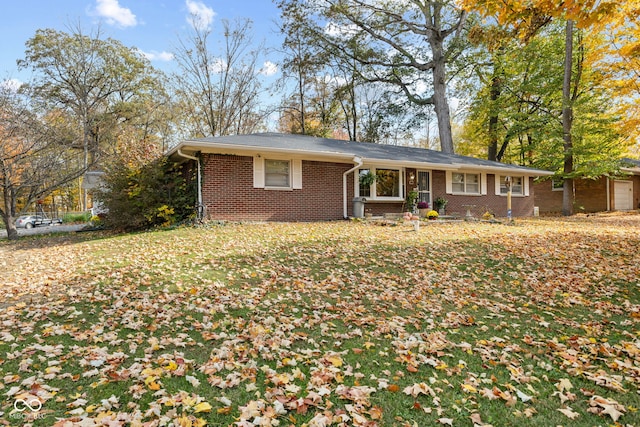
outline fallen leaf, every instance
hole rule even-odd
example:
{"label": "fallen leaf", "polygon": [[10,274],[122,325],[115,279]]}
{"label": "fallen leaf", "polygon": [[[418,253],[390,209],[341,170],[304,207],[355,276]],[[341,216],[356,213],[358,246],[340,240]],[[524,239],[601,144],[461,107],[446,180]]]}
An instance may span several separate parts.
{"label": "fallen leaf", "polygon": [[569,407],[568,406],[565,408],[559,408],[558,411],[562,413],[569,418],[573,420],[574,419],[576,419],[579,415],[579,413],[575,412]]}

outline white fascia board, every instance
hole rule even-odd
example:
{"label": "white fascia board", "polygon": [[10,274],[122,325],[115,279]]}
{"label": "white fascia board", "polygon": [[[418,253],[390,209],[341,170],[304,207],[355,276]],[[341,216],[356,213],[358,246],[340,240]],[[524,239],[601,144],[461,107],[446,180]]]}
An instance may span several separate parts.
{"label": "white fascia board", "polygon": [[461,169],[472,171],[479,171],[487,173],[491,173],[497,175],[505,175],[509,174],[513,175],[530,176],[551,176],[555,174],[553,172],[536,169],[528,169],[512,168],[507,166],[503,167],[499,167],[479,165],[471,165],[457,164],[459,170],[463,170]]}
{"label": "white fascia board", "polygon": [[315,151],[257,146],[217,143],[213,145],[209,142],[191,141],[183,141],[175,147],[170,150],[166,155],[171,155],[180,148],[184,151],[200,152],[204,153],[240,155],[253,156],[257,154],[274,154],[287,157],[311,160],[336,160],[347,161],[344,163],[352,163],[353,159],[355,155],[351,153],[344,153],[325,151]]}
{"label": "white fascia board", "polygon": [[640,175],[640,168],[635,167],[631,168],[628,168],[625,167],[621,168],[621,171],[632,174],[633,175]]}
{"label": "white fascia board", "polygon": [[442,164],[429,162],[409,161],[397,161],[391,160],[362,158],[363,166],[382,167],[399,167],[434,170],[459,170],[460,166],[449,164]]}

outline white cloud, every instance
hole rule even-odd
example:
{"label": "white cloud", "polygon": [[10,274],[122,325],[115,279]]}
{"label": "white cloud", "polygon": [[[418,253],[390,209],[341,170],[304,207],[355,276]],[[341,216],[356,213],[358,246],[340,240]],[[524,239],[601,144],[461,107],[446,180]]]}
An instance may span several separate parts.
{"label": "white cloud", "polygon": [[132,13],[130,9],[120,6],[118,0],[96,0],[96,9],[95,11],[98,16],[105,18],[107,23],[111,25],[117,25],[123,27],[128,27],[137,25],[137,21],[136,16]]}
{"label": "white cloud", "polygon": [[361,31],[359,27],[354,24],[346,25],[341,25],[334,22],[328,22],[325,26],[324,33],[330,36],[335,37],[351,37],[357,34]]}
{"label": "white cloud", "polygon": [[19,88],[24,84],[22,81],[12,78],[8,79],[7,79],[0,81],[0,89],[9,91],[14,93],[18,92]]}
{"label": "white cloud", "polygon": [[277,73],[278,71],[278,65],[270,61],[265,61],[262,68],[260,69],[259,73],[265,76],[271,76]]}
{"label": "white cloud", "polygon": [[212,23],[213,19],[216,14],[213,9],[207,6],[202,2],[190,0],[186,0],[186,6],[189,13],[187,17],[187,22],[197,29],[208,29]]}
{"label": "white cloud", "polygon": [[143,51],[140,51],[141,54],[145,56],[148,60],[153,61],[164,61],[166,62],[171,61],[175,58],[174,57],[173,53],[164,51],[160,52],[154,51],[147,52]]}
{"label": "white cloud", "polygon": [[213,73],[217,74],[221,74],[225,71],[227,67],[227,63],[224,59],[220,58],[216,58],[212,61],[214,62],[209,66],[209,70]]}

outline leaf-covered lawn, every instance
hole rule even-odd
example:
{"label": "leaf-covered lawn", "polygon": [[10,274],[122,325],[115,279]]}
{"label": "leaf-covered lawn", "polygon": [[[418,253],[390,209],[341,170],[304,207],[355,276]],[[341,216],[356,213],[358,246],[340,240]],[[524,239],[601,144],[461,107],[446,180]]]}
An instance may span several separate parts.
{"label": "leaf-covered lawn", "polygon": [[364,223],[236,224],[115,236],[83,233],[0,242],[0,272],[3,282],[0,316],[0,422],[10,425],[255,426],[461,426],[640,425],[640,215],[615,215],[564,219],[519,220],[515,226],[481,223],[424,223],[417,233],[410,226],[388,227]]}

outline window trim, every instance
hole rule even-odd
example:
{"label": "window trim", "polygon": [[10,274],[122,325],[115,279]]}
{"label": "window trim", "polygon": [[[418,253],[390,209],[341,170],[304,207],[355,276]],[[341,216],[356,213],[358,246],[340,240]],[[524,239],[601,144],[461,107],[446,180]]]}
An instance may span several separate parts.
{"label": "window trim", "polygon": [[[482,196],[487,194],[487,182],[486,173],[481,172],[477,171],[459,170],[454,171],[446,171],[446,194],[469,196]],[[463,192],[453,190],[453,173],[461,174],[465,175],[465,191]],[[466,175],[478,175],[478,192],[467,192],[466,179]]]}
{"label": "window trim", "polygon": [[[368,201],[392,201],[390,202],[404,201],[405,197],[403,196],[405,185],[405,167],[389,166],[381,164],[376,166],[370,165],[363,165],[358,168],[354,174],[354,178],[355,182],[354,185],[356,196],[354,197],[366,197]],[[375,182],[371,185],[370,196],[360,196],[360,187],[359,182],[360,170],[367,169],[372,173],[376,174],[378,169],[382,169],[398,171],[398,192],[399,196],[396,197],[392,196],[377,196],[377,183]]]}
{"label": "window trim", "polygon": [[[265,189],[269,189],[286,190],[292,189],[292,164],[291,160],[286,159],[282,159],[264,158],[264,171]],[[269,175],[267,170],[268,162],[286,162],[287,166],[286,181],[286,185],[267,185]]]}
{"label": "window trim", "polygon": [[[512,197],[525,197],[529,195],[529,177],[524,175],[510,175],[514,178],[522,178],[522,192],[514,192],[512,188]],[[495,183],[495,194],[499,196],[506,197],[508,193],[502,193],[502,179],[509,175],[495,175],[496,178]]]}
{"label": "window trim", "polygon": [[[266,190],[287,191],[302,189],[302,160],[288,157],[273,156],[269,155],[267,159],[259,153],[253,157],[253,188],[261,188]],[[266,160],[287,161],[289,162],[289,181],[288,186],[270,186],[266,185]]]}

